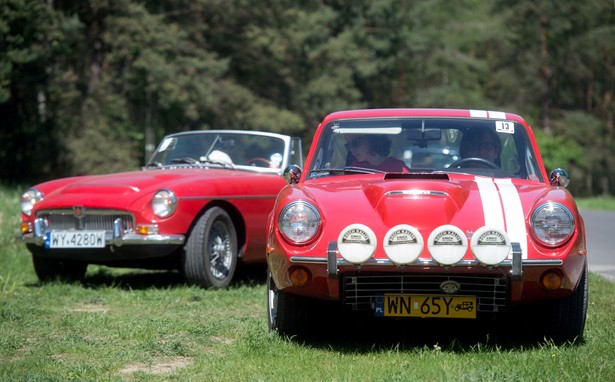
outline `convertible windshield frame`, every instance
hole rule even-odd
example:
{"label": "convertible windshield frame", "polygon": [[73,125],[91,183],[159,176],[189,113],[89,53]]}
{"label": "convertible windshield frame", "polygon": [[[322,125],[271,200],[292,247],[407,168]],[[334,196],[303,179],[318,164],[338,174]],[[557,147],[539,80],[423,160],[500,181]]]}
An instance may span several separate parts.
{"label": "convertible windshield frame", "polygon": [[290,159],[294,145],[292,137],[276,133],[238,130],[198,130],[172,134],[165,137],[150,158],[143,169],[198,168],[216,168],[247,171],[282,175],[285,168],[290,165]]}

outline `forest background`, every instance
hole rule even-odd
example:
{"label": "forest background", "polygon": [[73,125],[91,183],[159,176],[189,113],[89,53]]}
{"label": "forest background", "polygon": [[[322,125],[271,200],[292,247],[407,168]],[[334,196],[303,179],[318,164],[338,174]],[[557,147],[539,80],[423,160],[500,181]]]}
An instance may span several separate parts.
{"label": "forest background", "polygon": [[351,108],[399,107],[442,107],[499,110],[520,114],[533,126],[548,170],[562,166],[571,173],[571,191],[578,196],[615,195],[615,2],[611,0],[377,0],[33,0],[0,0],[0,183],[25,184],[65,176],[113,172],[139,168],[165,134],[192,129],[251,129],[299,135],[308,146],[318,122],[329,112]]}

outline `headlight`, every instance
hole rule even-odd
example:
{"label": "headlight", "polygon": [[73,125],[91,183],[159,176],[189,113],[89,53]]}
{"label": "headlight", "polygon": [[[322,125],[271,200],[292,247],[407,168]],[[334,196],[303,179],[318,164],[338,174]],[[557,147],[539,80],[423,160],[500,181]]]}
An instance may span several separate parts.
{"label": "headlight", "polygon": [[310,203],[303,201],[295,201],[288,204],[281,212],[278,219],[278,224],[281,234],[289,241],[295,244],[304,244],[312,240],[319,231],[321,223],[321,218],[317,209]]}
{"label": "headlight", "polygon": [[568,208],[559,203],[548,202],[539,206],[532,214],[530,224],[534,235],[539,241],[548,246],[557,246],[568,240],[573,234],[575,227],[574,217]]}
{"label": "headlight", "polygon": [[157,217],[161,218],[165,218],[173,214],[176,208],[177,204],[177,199],[173,192],[169,190],[164,189],[157,191],[152,200],[152,206],[153,212]]}
{"label": "headlight", "polygon": [[433,259],[443,265],[452,265],[457,263],[463,259],[467,250],[468,242],[466,235],[461,229],[453,225],[442,225],[433,230],[428,239],[428,249]]}
{"label": "headlight", "polygon": [[37,189],[31,188],[24,193],[21,198],[21,210],[24,215],[30,216],[33,208],[36,203],[40,202],[43,198],[43,194],[39,191]]}
{"label": "headlight", "polygon": [[411,263],[418,259],[424,248],[424,241],[422,236],[416,227],[404,224],[400,224],[392,228],[386,233],[383,244],[384,249],[387,257],[397,265],[402,265]]}
{"label": "headlight", "polygon": [[367,262],[373,255],[376,249],[377,243],[376,235],[370,228],[365,225],[356,223],[358,224],[352,224],[343,229],[338,237],[338,249],[342,257],[346,260],[354,264],[361,264]]}
{"label": "headlight", "polygon": [[503,230],[499,228],[491,228],[484,226],[474,232],[471,239],[471,248],[474,255],[482,264],[491,265],[495,265],[504,261],[510,254],[512,250],[512,246],[508,234]]}

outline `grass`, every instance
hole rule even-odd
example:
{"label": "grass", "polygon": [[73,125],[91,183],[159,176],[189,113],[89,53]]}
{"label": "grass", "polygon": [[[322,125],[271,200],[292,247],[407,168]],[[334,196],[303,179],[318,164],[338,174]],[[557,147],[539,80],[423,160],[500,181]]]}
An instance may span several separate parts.
{"label": "grass", "polygon": [[0,188],[0,380],[21,381],[69,381],[73,380],[120,381],[274,381],[349,380],[494,381],[607,381],[615,377],[615,297],[612,283],[595,274],[590,274],[590,302],[584,341],[574,345],[558,345],[543,341],[526,342],[512,336],[495,338],[477,328],[454,327],[453,334],[437,335],[441,328],[418,321],[411,322],[404,335],[397,334],[398,328],[347,326],[336,317],[331,317],[331,324],[337,334],[300,341],[280,337],[267,331],[264,269],[247,270],[230,289],[222,291],[205,290],[185,285],[177,273],[119,269],[91,266],[83,283],[38,283],[25,247],[14,239],[19,223],[17,190]]}
{"label": "grass", "polygon": [[602,196],[596,196],[598,197],[582,198],[576,200],[578,205],[579,209],[584,210],[582,209],[599,210],[609,210],[611,211],[615,210],[615,197],[609,196],[610,197]]}

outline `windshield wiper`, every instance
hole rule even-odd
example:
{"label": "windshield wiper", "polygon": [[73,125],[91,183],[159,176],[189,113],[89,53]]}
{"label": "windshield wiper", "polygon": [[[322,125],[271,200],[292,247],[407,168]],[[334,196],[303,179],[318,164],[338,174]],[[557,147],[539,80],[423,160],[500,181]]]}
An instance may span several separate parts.
{"label": "windshield wiper", "polygon": [[148,168],[152,167],[161,168],[163,167],[162,163],[158,162],[151,162],[147,164],[146,163],[145,167]]}
{"label": "windshield wiper", "polygon": [[189,164],[193,164],[195,165],[200,163],[199,161],[193,158],[189,157],[181,157],[179,158],[174,158],[170,161],[173,163]]}

